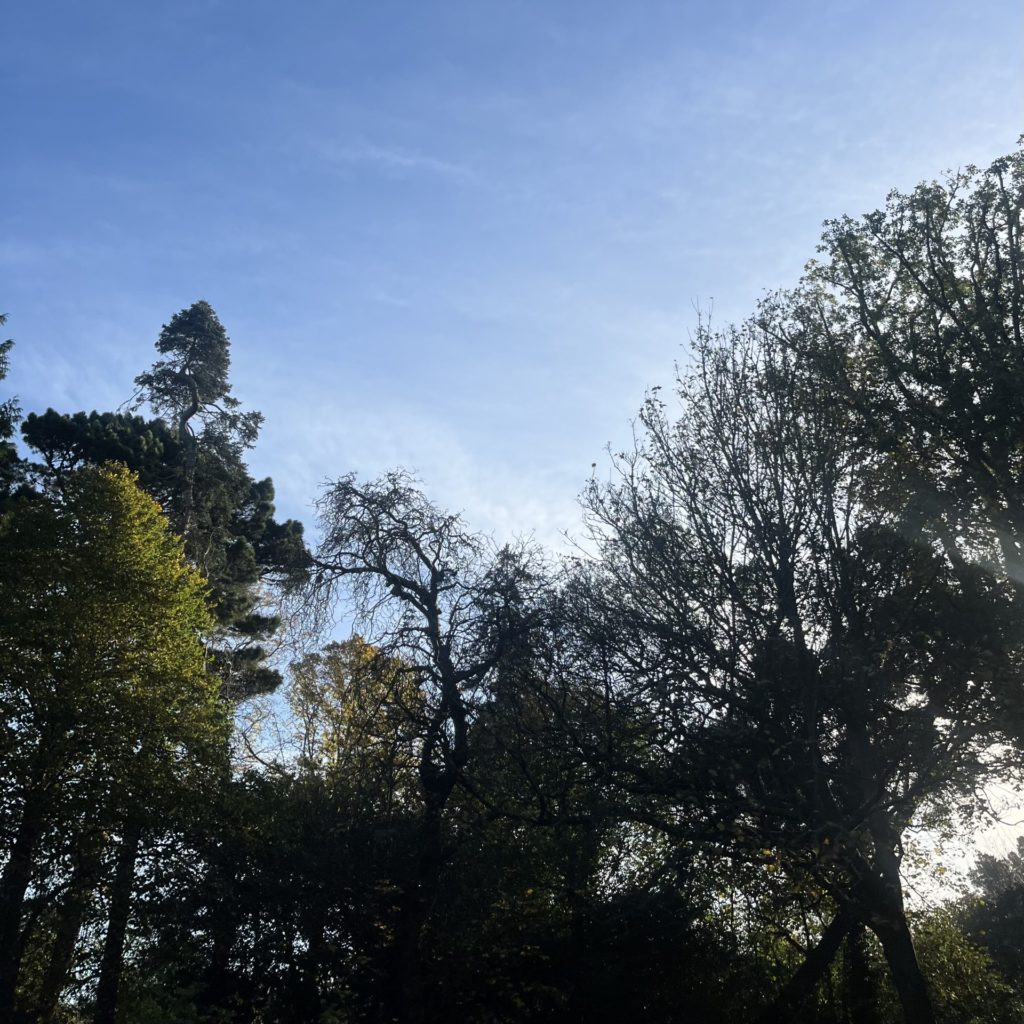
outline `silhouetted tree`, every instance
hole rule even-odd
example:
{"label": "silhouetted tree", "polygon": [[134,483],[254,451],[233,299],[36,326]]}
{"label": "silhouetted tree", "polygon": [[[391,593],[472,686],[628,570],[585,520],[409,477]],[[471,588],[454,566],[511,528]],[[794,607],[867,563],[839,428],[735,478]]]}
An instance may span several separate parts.
{"label": "silhouetted tree", "polygon": [[323,539],[315,557],[314,594],[328,602],[335,600],[340,584],[349,587],[367,624],[374,627],[373,643],[388,657],[396,659],[418,699],[406,710],[415,724],[418,743],[416,772],[420,793],[417,864],[401,887],[401,914],[394,937],[392,980],[397,1019],[414,1024],[425,1019],[422,937],[443,868],[451,853],[447,811],[454,791],[468,771],[472,749],[471,732],[480,705],[508,648],[521,642],[540,623],[535,614],[517,614],[514,629],[499,628],[503,610],[538,585],[525,554],[492,550],[484,539],[469,532],[458,516],[441,511],[425,499],[408,476],[397,472],[363,485],[347,475],[330,486],[319,505]]}
{"label": "silhouetted tree", "polygon": [[635,739],[602,752],[625,811],[679,835],[815,883],[831,894],[837,912],[799,978],[802,992],[821,975],[852,926],[864,922],[882,943],[908,1022],[930,1022],[933,1013],[905,914],[900,873],[903,834],[911,826],[935,820],[1002,768],[989,755],[990,746],[1012,738],[999,712],[1001,696],[1019,676],[1023,639],[1009,588],[982,566],[953,561],[925,538],[906,530],[896,511],[875,508],[863,491],[862,452],[843,405],[819,389],[803,363],[756,323],[716,333],[701,329],[693,353],[693,367],[679,378],[680,409],[674,418],[656,396],[645,404],[636,452],[620,455],[618,482],[589,489],[586,504],[603,556],[588,579],[589,620],[598,663],[608,667],[592,684],[592,704],[631,721]]}

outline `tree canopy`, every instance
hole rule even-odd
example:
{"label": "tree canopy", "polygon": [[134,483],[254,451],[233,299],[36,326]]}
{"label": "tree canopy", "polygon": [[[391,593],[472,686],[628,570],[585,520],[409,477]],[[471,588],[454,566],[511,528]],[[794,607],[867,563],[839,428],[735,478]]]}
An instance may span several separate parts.
{"label": "tree canopy", "polygon": [[[367,480],[341,469],[317,502],[316,545],[307,550],[301,523],[276,520],[272,481],[254,479],[245,461],[263,420],[232,395],[228,333],[206,301],[181,309],[159,332],[156,363],[135,378],[135,394],[119,411],[28,414],[17,447],[18,402],[0,401],[0,1024],[389,1024],[645,1021],[1012,1024],[1022,1016],[1022,847],[1002,858],[982,854],[956,888],[941,845],[970,839],[989,814],[989,787],[1024,783],[1024,343],[1024,150],[890,197],[877,213],[827,222],[818,255],[793,289],[771,293],[739,324],[698,323],[672,389],[648,392],[633,438],[583,489],[584,542],[560,559],[525,541],[498,544],[434,501],[400,468]],[[0,343],[0,380],[12,350]],[[288,637],[279,610],[294,611]]]}
{"label": "tree canopy", "polygon": [[10,1015],[20,958],[18,938],[30,889],[33,903],[54,898],[53,884],[87,833],[119,828],[127,806],[147,808],[150,814],[203,788],[218,768],[227,723],[217,697],[217,681],[207,670],[201,634],[212,625],[205,604],[205,582],[184,560],[181,543],[170,531],[157,503],[140,491],[129,470],[113,467],[81,469],[65,478],[59,491],[24,496],[1,530],[0,589],[5,610],[0,630],[3,730],[0,769],[4,780],[3,831],[10,846],[0,886],[2,928],[0,971],[0,1011]]}

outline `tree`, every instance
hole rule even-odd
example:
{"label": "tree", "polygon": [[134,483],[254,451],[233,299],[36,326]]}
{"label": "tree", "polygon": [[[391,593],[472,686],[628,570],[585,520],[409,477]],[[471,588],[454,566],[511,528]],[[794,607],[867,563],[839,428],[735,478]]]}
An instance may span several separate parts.
{"label": "tree", "polygon": [[407,475],[396,471],[364,485],[349,475],[331,484],[319,505],[323,540],[314,560],[313,595],[327,606],[336,599],[339,585],[348,584],[366,623],[374,628],[373,644],[398,664],[417,700],[406,709],[417,737],[416,772],[420,801],[417,863],[401,889],[401,916],[396,929],[392,975],[396,1017],[410,1024],[424,1020],[423,933],[443,867],[450,854],[450,823],[445,815],[456,787],[466,779],[472,750],[471,735],[477,711],[508,652],[518,646],[541,621],[531,599],[540,586],[525,552],[493,551],[483,539],[468,532],[458,516],[441,511],[424,498]]}
{"label": "tree", "polygon": [[[254,481],[243,460],[244,451],[255,442],[262,416],[242,411],[229,386],[229,345],[226,333],[209,304],[201,301],[175,315],[162,330],[156,346],[161,357],[150,370],[137,378],[136,408],[146,404],[172,422],[123,413],[61,415],[51,410],[42,416],[29,415],[22,429],[27,442],[43,456],[36,473],[53,487],[78,467],[116,459],[138,473],[141,486],[161,502],[173,528],[184,536],[186,557],[207,579],[214,624],[205,637],[210,666],[221,681],[223,699],[232,703],[279,686],[281,674],[267,663],[267,642],[279,631],[280,617],[265,608],[263,580],[300,576],[307,558],[300,523],[275,521],[271,480]],[[145,845],[138,814],[128,815],[119,828],[121,854],[111,892],[106,948],[100,976],[97,1024],[109,1024],[114,1017],[124,941],[132,909],[136,862]]]}
{"label": "tree", "polygon": [[371,1019],[394,996],[381,981],[392,953],[386,942],[400,916],[396,896],[418,854],[414,845],[422,803],[417,781],[419,691],[397,661],[356,637],[306,656],[291,666],[292,681],[287,694],[295,737],[291,755],[244,774],[224,793],[224,807],[207,834],[193,841],[204,864],[202,886],[194,887],[188,873],[177,902],[196,906],[179,931],[163,932],[160,952],[181,963],[177,947],[196,949],[191,965],[200,983],[198,1003],[206,1013],[230,1013],[257,1006],[273,1021],[307,1020],[342,1005]]}
{"label": "tree", "polygon": [[158,360],[151,369],[135,378],[138,389],[137,405],[147,404],[159,415],[168,414],[172,419],[176,436],[184,451],[182,485],[176,499],[172,519],[186,538],[192,533],[197,512],[195,486],[201,440],[204,447],[221,455],[239,458],[242,451],[255,443],[263,417],[257,412],[241,413],[239,401],[232,396],[228,375],[230,366],[229,341],[224,328],[209,303],[201,300],[176,314],[162,329],[155,347],[165,358]]}
{"label": "tree", "polygon": [[[21,408],[16,397],[9,397],[0,402],[0,516],[4,513],[7,503],[25,484],[29,468],[26,461],[19,452],[14,440],[21,413]],[[12,339],[0,341],[0,382],[7,377],[10,367],[10,354],[14,344]],[[0,328],[6,324],[7,316],[0,313]]]}
{"label": "tree", "polygon": [[417,807],[419,800],[416,772],[416,757],[419,732],[416,724],[423,716],[421,694],[399,660],[384,654],[356,635],[345,642],[331,644],[318,653],[305,656],[292,665],[288,702],[298,727],[299,766],[327,780],[333,786],[343,782],[351,815],[387,822],[396,811]]}
{"label": "tree", "polygon": [[202,300],[176,314],[162,330],[155,346],[162,357],[136,380],[135,410],[145,405],[172,422],[122,413],[29,414],[22,429],[26,442],[42,455],[41,475],[52,480],[81,465],[120,461],[139,474],[140,484],[161,503],[173,527],[184,539],[187,556],[210,584],[210,605],[217,623],[216,637],[209,637],[215,669],[222,678],[226,697],[234,701],[278,687],[281,673],[267,665],[266,643],[280,629],[280,619],[262,608],[261,582],[266,579],[301,577],[307,558],[300,523],[290,520],[280,523],[274,518],[274,491],[271,479],[254,480],[243,460],[244,452],[256,442],[262,414],[242,411],[229,383],[230,347],[226,332],[210,305]]}
{"label": "tree", "polygon": [[763,327],[807,360],[821,387],[845,403],[858,436],[877,466],[875,502],[911,516],[915,525],[944,547],[948,558],[991,561],[1018,588],[1024,580],[1024,495],[1020,485],[1024,448],[1024,149],[1019,149],[982,170],[973,166],[949,175],[946,181],[922,184],[908,194],[892,191],[885,208],[856,220],[847,216],[827,223],[819,252],[798,289],[765,301],[759,319]]}
{"label": "tree", "polygon": [[965,929],[969,937],[986,948],[994,961],[1010,982],[1016,985],[1019,991],[1024,992],[1024,892],[1024,837],[1018,837],[1016,848],[1001,859],[987,854],[980,855],[970,877],[978,891],[977,897],[968,899],[963,916]]}
{"label": "tree", "polygon": [[25,896],[38,874],[44,836],[51,856],[63,845],[66,824],[88,817],[93,829],[117,827],[126,807],[148,802],[155,808],[170,788],[200,786],[219,763],[226,723],[217,696],[217,680],[207,672],[201,635],[210,627],[202,578],[184,561],[182,548],[156,503],[138,489],[133,475],[122,468],[81,469],[67,477],[59,491],[23,495],[0,531],[0,597],[5,611],[0,624],[0,675],[3,733],[0,742],[0,769],[5,785],[5,820],[9,849],[0,888],[0,1019],[11,1020],[22,950]]}
{"label": "tree", "polygon": [[594,743],[583,754],[603,762],[622,813],[676,835],[817,885],[830,895],[836,914],[798,980],[804,992],[820,976],[852,927],[862,921],[880,940],[908,1022],[932,1021],[929,993],[916,957],[904,906],[900,862],[906,829],[939,821],[1001,768],[989,755],[991,744],[1011,739],[1000,698],[1018,677],[1023,645],[1010,590],[982,566],[953,561],[892,510],[873,505],[863,471],[864,453],[844,407],[818,388],[806,365],[757,321],[716,333],[702,327],[694,344],[693,368],[678,378],[680,409],[675,419],[655,395],[644,406],[637,449],[619,457],[617,483],[590,486],[585,503],[603,554],[598,566],[582,568],[583,622],[603,671],[590,684],[595,723],[611,715],[628,723],[615,745]]}
{"label": "tree", "polygon": [[[280,630],[280,618],[266,607],[264,581],[301,576],[307,558],[300,523],[275,521],[271,480],[254,481],[242,457],[255,441],[262,418],[257,412],[244,412],[231,394],[229,344],[226,332],[208,303],[199,302],[175,315],[162,330],[156,345],[161,358],[136,380],[135,409],[145,405],[172,422],[119,412],[62,415],[50,409],[42,416],[30,415],[22,427],[26,441],[43,457],[36,474],[53,486],[76,468],[116,459],[138,473],[141,486],[161,503],[174,529],[183,535],[187,558],[207,579],[214,624],[205,637],[211,667],[221,680],[223,698],[230,703],[278,687],[282,677],[268,662],[267,642]],[[115,898],[110,899],[109,950],[101,976],[112,979],[120,969],[122,941],[131,911],[135,866],[144,838],[127,819],[120,830],[123,856]],[[102,980],[100,1023],[113,1019],[117,986]]]}
{"label": "tree", "polygon": [[[917,915],[914,922],[915,938],[923,965],[929,977],[939,1019],[950,1024],[973,1024],[977,1021],[991,1021],[1000,1024],[1016,1024],[1024,1010],[1020,988],[1000,972],[998,962],[983,945],[965,933],[958,907],[946,904]],[[883,987],[882,1004],[895,1002]]]}
{"label": "tree", "polygon": [[[7,495],[21,475],[21,462],[11,438],[14,434],[20,411],[17,401],[12,398],[0,402],[0,496]],[[5,379],[9,371],[9,354],[13,346],[13,341],[8,339],[0,342],[0,381]],[[0,313],[0,327],[7,323],[7,316]]]}

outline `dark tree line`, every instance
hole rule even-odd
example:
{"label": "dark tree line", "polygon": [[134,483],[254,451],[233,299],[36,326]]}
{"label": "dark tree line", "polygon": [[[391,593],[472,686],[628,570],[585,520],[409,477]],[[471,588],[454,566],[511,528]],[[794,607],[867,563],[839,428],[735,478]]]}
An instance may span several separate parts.
{"label": "dark tree line", "polygon": [[[646,1021],[1011,1022],[1022,1014],[1020,856],[979,859],[970,896],[913,901],[906,883],[918,836],[966,836],[981,822],[987,785],[1020,779],[1024,720],[1024,246],[1024,151],[890,198],[881,212],[827,224],[819,254],[796,289],[769,295],[743,324],[699,324],[670,398],[655,388],[641,410],[633,445],[583,491],[587,554],[558,561],[526,544],[498,546],[428,500],[408,474],[337,478],[318,501],[318,545],[308,551],[300,524],[275,520],[272,482],[253,480],[244,461],[262,422],[231,395],[227,334],[206,302],[181,311],[164,328],[127,412],[28,415],[0,404],[0,539],[2,562],[0,1021],[225,1022]],[[270,654],[283,601],[303,607],[307,625],[323,626],[345,602],[362,633],[294,660],[286,687]],[[240,705],[272,691],[285,744],[276,754],[231,746],[230,724]]]}
{"label": "dark tree line", "polygon": [[[156,715],[167,715],[175,729],[193,713],[224,719],[233,700],[277,686],[280,673],[265,664],[262,642],[277,630],[278,619],[262,610],[261,578],[298,572],[305,557],[300,525],[274,521],[272,483],[252,480],[241,456],[258,431],[259,415],[240,412],[229,391],[227,336],[209,305],[201,302],[175,316],[161,333],[157,347],[163,358],[137,380],[137,401],[174,417],[173,424],[126,413],[28,415],[21,432],[36,458],[20,459],[13,447],[5,447],[3,596],[10,663],[3,680],[5,712],[5,828],[11,844],[2,884],[4,937],[0,944],[0,1019],[15,1019],[16,990],[23,960],[38,956],[48,961],[28,1002],[38,1019],[52,1020],[81,945],[91,945],[96,1024],[115,1021],[133,906],[169,816],[183,825],[194,816],[191,801],[228,769],[225,744],[204,740],[191,793],[173,787],[171,778],[181,759],[170,727],[160,738],[162,762],[141,765],[140,735]],[[116,501],[129,506],[146,492],[161,504],[161,529],[181,535],[184,555],[202,578],[210,622],[197,622],[186,633],[221,696],[172,694],[155,686],[174,650],[164,650],[143,626],[160,627],[160,611],[141,602],[159,568],[90,535],[94,522],[122,514],[93,495],[96,468],[116,465],[127,467]],[[152,663],[152,675],[131,692],[120,722],[106,646],[125,640]],[[123,619],[110,619],[108,605],[125,601]],[[51,610],[46,597],[53,591],[67,600]],[[88,920],[101,905],[106,920]]]}

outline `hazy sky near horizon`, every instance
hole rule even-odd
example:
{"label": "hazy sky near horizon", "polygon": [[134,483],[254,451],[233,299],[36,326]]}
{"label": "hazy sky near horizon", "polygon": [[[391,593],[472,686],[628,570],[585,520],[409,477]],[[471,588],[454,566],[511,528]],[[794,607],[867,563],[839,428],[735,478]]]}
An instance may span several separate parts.
{"label": "hazy sky near horizon", "polygon": [[252,470],[275,477],[281,512],[308,520],[320,482],[353,469],[368,476],[400,464],[419,472],[430,495],[500,537],[523,532],[549,543],[577,523],[575,497],[606,444],[622,445],[647,386],[668,383],[700,307],[722,320],[743,317],[763,290],[794,283],[827,217],[876,208],[889,190],[1009,151],[1024,128],[1024,11],[1016,0],[919,0],[755,3],[462,0],[268,3],[264,0],[15,2],[4,11],[5,55],[0,71],[4,150],[0,230],[0,305],[16,343],[8,385],[26,410],[114,408],[131,394],[133,377],[151,364],[161,323],[200,297],[212,302],[232,337],[235,394],[267,418]]}

